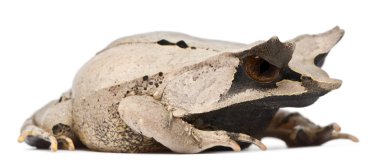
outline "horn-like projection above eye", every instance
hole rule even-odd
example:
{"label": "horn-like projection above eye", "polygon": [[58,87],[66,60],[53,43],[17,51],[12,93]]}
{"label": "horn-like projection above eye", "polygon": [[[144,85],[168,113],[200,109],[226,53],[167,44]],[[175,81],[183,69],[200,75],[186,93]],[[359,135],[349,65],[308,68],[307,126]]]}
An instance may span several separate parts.
{"label": "horn-like projection above eye", "polygon": [[269,62],[270,64],[275,66],[279,68],[283,68],[283,67],[287,66],[288,62],[291,60],[293,52],[295,48],[295,44],[288,42],[283,43],[277,38],[279,37],[274,36],[267,41],[252,48],[249,52],[252,55],[258,56]]}

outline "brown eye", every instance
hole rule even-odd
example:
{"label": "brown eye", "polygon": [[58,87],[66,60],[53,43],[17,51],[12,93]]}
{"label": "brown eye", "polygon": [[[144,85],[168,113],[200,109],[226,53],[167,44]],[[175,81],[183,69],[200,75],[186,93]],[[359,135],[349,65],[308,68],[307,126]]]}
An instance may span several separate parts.
{"label": "brown eye", "polygon": [[271,83],[278,80],[280,73],[281,69],[273,65],[261,58],[257,56],[250,56],[246,58],[244,65],[245,71],[250,78],[259,83]]}

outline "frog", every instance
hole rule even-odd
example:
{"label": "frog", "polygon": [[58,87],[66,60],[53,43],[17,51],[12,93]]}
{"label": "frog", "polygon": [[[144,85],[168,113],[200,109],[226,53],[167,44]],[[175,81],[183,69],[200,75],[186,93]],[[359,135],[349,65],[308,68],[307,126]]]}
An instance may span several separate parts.
{"label": "frog", "polygon": [[201,38],[174,32],[154,32],[134,35],[120,38],[112,42],[91,59],[77,72],[71,88],[56,99],[45,105],[24,122],[18,141],[39,148],[49,148],[53,151],[60,149],[74,150],[81,147],[94,151],[132,153],[157,152],[197,153],[209,150],[228,150],[239,151],[253,145],[261,150],[266,150],[267,146],[260,141],[265,137],[273,137],[284,141],[288,147],[318,146],[335,139],[347,139],[358,143],[358,138],[350,134],[341,132],[341,127],[335,122],[325,126],[317,125],[299,113],[281,109],[285,107],[303,108],[312,104],[325,94],[340,87],[343,81],[329,77],[322,67],[326,56],[344,35],[344,30],[337,26],[323,33],[301,35],[282,43],[276,35],[267,40],[247,44]]}

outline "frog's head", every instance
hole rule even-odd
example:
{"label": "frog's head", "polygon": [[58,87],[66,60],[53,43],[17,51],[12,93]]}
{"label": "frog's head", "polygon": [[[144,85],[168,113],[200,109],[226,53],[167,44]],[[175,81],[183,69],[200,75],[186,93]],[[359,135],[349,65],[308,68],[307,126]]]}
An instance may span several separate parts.
{"label": "frog's head", "polygon": [[238,70],[234,77],[233,83],[229,92],[231,96],[237,95],[246,96],[255,96],[259,100],[265,100],[283,107],[291,106],[292,107],[300,107],[309,105],[316,101],[321,96],[335,89],[339,88],[342,82],[341,80],[333,79],[321,68],[325,58],[333,46],[342,38],[344,31],[337,27],[322,34],[314,35],[302,35],[288,42],[282,43],[275,37],[246,51],[237,54],[240,60]]}
{"label": "frog's head", "polygon": [[184,69],[177,75],[175,79],[169,82],[163,96],[163,101],[172,106],[186,109],[191,113],[202,113],[228,107],[239,104],[246,104],[281,107],[301,107],[309,105],[316,101],[319,97],[327,93],[332,90],[339,88],[342,82],[339,80],[330,78],[326,72],[321,69],[324,59],[333,46],[340,40],[345,32],[337,27],[322,34],[314,35],[303,35],[284,43],[280,42],[278,38],[274,37],[267,41],[253,44],[248,49],[237,52],[226,53],[216,56],[198,64]]}

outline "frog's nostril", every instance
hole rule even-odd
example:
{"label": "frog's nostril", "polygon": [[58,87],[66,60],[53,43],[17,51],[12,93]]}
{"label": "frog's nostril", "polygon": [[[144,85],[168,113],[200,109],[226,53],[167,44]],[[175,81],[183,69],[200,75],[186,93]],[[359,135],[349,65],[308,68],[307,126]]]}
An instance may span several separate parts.
{"label": "frog's nostril", "polygon": [[263,59],[257,56],[251,56],[247,57],[244,64],[245,70],[248,76],[255,81],[259,83],[271,83],[278,80],[278,79],[280,75],[280,68],[278,68],[275,66],[270,64],[270,63]]}

